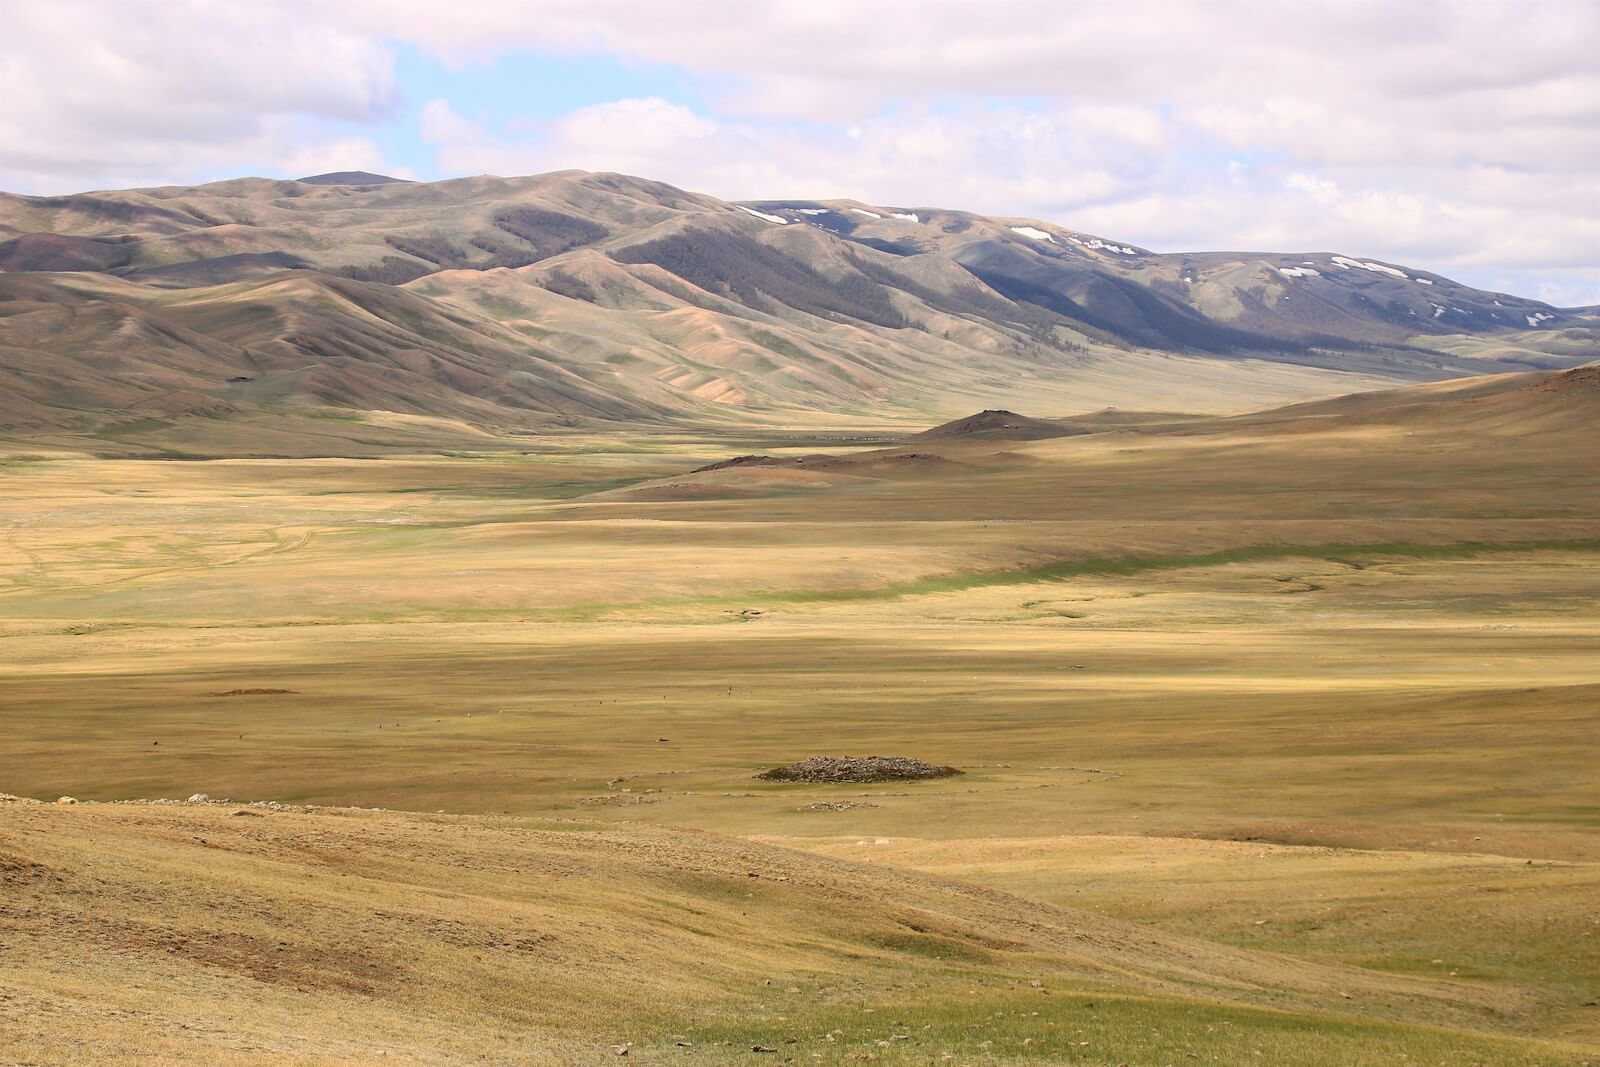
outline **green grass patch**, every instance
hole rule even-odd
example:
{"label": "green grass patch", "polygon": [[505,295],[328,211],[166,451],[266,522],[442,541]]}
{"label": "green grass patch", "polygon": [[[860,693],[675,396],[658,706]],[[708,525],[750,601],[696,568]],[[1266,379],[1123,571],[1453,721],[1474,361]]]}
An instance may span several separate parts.
{"label": "green grass patch", "polygon": [[1500,1067],[1577,1067],[1588,1059],[1580,1048],[1536,1041],[1496,1038],[1435,1027],[1296,1012],[1226,1006],[1207,1001],[1055,992],[1019,981],[1003,996],[985,988],[966,1001],[919,1001],[913,1004],[817,1005],[828,994],[814,990],[793,993],[774,980],[774,993],[761,1008],[738,1019],[670,1023],[630,1052],[639,1062],[699,1064],[765,1061],[753,1048],[773,1050],[771,1061],[822,1064],[1069,1064],[1099,1067],[1167,1067],[1189,1063],[1369,1067],[1478,1064]]}

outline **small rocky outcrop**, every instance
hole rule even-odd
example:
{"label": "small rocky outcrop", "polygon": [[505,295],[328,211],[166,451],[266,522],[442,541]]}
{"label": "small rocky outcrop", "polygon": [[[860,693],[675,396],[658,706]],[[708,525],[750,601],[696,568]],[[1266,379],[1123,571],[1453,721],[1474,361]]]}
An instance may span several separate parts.
{"label": "small rocky outcrop", "polygon": [[756,776],[758,780],[786,782],[837,783],[867,783],[887,781],[904,781],[942,778],[964,773],[954,767],[938,765],[903,756],[817,756],[795,763],[771,769]]}

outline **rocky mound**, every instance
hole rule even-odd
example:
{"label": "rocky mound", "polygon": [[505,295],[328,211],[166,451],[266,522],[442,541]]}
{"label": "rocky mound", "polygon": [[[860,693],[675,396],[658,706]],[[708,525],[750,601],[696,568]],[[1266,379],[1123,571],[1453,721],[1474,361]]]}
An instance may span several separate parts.
{"label": "rocky mound", "polygon": [[781,767],[771,769],[756,776],[760,780],[789,782],[848,783],[864,783],[942,778],[964,773],[953,767],[936,765],[906,757],[891,756],[841,757],[825,757],[819,756]]}
{"label": "rocky mound", "polygon": [[941,456],[929,453],[902,451],[890,449],[876,449],[871,451],[842,455],[814,454],[795,457],[775,457],[763,455],[747,455],[713,463],[695,469],[689,473],[696,474],[736,468],[780,468],[817,471],[842,470],[848,472],[858,472],[861,468],[888,467],[900,470],[928,467],[939,468],[951,466],[950,461]]}
{"label": "rocky mound", "polygon": [[1555,374],[1545,379],[1535,387],[1541,391],[1570,395],[1577,394],[1600,393],[1600,364],[1592,364]]}
{"label": "rocky mound", "polygon": [[756,466],[761,467],[771,467],[791,465],[794,461],[765,455],[742,455],[727,460],[715,462],[693,469],[692,473],[701,473],[731,468]]}

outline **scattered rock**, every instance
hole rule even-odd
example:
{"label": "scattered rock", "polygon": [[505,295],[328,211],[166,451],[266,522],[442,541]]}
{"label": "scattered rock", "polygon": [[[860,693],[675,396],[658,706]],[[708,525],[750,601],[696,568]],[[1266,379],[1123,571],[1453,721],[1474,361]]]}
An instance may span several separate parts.
{"label": "scattered rock", "polygon": [[755,1053],[774,1053],[778,1051],[777,1049],[758,1044],[751,1045],[751,1051]]}
{"label": "scattered rock", "polygon": [[842,802],[818,802],[806,805],[796,809],[798,811],[842,811],[866,808],[875,808],[879,806],[870,802],[852,801],[844,801]]}
{"label": "scattered rock", "polygon": [[238,817],[242,816],[249,817],[264,817],[260,812],[241,809],[231,812],[231,816]]}
{"label": "scattered rock", "polygon": [[242,688],[211,694],[218,697],[227,697],[257,695],[276,695],[297,694],[294,690],[282,688]]}
{"label": "scattered rock", "polygon": [[614,805],[625,806],[657,803],[668,798],[655,790],[651,790],[641,793],[633,793],[626,790],[620,793],[590,796],[580,798],[579,803],[587,805]]}
{"label": "scattered rock", "polygon": [[187,803],[196,804],[205,804],[210,802],[209,795],[202,793],[196,793],[187,798]]}
{"label": "scattered rock", "polygon": [[897,756],[835,757],[818,756],[764,772],[754,777],[762,780],[786,782],[847,782],[860,783],[941,778],[964,773],[953,767],[936,765],[910,758]]}
{"label": "scattered rock", "polygon": [[751,466],[783,466],[792,461],[765,455],[759,455],[752,454],[738,456],[731,459],[716,462],[694,469],[689,473],[701,473],[731,468]]}
{"label": "scattered rock", "polygon": [[632,1043],[624,1043],[611,1046],[611,1051],[618,1056],[627,1056],[632,1046]]}
{"label": "scattered rock", "polygon": [[74,805],[78,803],[76,798],[64,795],[59,797],[55,803],[62,805]]}

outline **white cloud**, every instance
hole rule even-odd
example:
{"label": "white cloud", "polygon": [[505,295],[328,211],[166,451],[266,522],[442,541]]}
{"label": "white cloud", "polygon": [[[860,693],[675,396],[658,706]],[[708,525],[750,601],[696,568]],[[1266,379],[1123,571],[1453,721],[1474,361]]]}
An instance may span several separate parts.
{"label": "white cloud", "polygon": [[497,135],[484,126],[460,116],[445,99],[430,100],[421,111],[420,137],[436,148],[440,164],[450,172],[516,174],[562,169],[610,170],[665,178],[662,168],[668,161],[709,160],[718,168],[746,165],[716,141],[728,135],[724,128],[686,108],[658,98],[621,99],[581,108],[553,120],[523,121],[506,133]]}
{"label": "white cloud", "polygon": [[773,124],[748,118],[714,120],[658,100],[626,100],[589,108],[500,137],[456,117],[442,101],[428,105],[423,129],[450,171],[514,173],[574,167],[633,172],[734,199],[851,197],[891,206],[953,206],[996,214],[1033,216],[1161,250],[1216,248],[1334,251],[1400,262],[1482,280],[1488,271],[1584,268],[1600,245],[1600,218],[1583,212],[1584,182],[1579,176],[1519,174],[1497,169],[1405,171],[1393,186],[1360,172],[1346,182],[1282,165],[1184,156],[1174,130],[1171,152],[1128,152],[1120,130],[1081,120],[1079,109],[1026,110],[985,107],[893,113],[841,131],[825,125]]}
{"label": "white cloud", "polygon": [[53,0],[49,3],[7,3],[0,47],[0,187],[27,190],[173,181],[209,172],[234,175],[244,166],[289,173],[306,161],[380,163],[374,140],[347,127],[380,119],[399,99],[389,48],[374,36],[330,26],[275,6],[170,0],[157,4],[110,3],[105,0]]}
{"label": "white cloud", "polygon": [[1533,272],[1527,275],[1507,279],[1508,284],[1504,289],[1494,286],[1497,291],[1509,291],[1529,294],[1535,298],[1559,307],[1590,306],[1600,305],[1600,269],[1585,269],[1552,277],[1548,272]]}
{"label": "white cloud", "polygon": [[1261,0],[1149,0],[1133,6],[1010,0],[1001,11],[954,0],[882,0],[865,19],[859,5],[830,0],[754,5],[717,0],[646,6],[630,0],[285,0],[260,6],[190,0],[136,6],[105,0],[10,5],[0,50],[0,185],[55,189],[127,181],[166,181],[250,166],[293,174],[312,158],[358,158],[380,170],[376,139],[359,128],[389,114],[399,92],[390,50],[405,43],[461,64],[526,48],[668,65],[698,82],[700,106],[643,95],[578,108],[565,116],[482,127],[438,100],[423,110],[421,132],[445,173],[591,168],[627,170],[731,198],[850,195],[895,206],[943,205],[1046,218],[1151,248],[1261,247],[1334,250],[1456,273],[1533,279],[1564,292],[1587,291],[1600,242],[1600,9],[1588,0],[1284,4]]}
{"label": "white cloud", "polygon": [[579,153],[591,150],[615,151],[619,148],[649,160],[662,151],[682,151],[719,133],[718,123],[694,114],[690,109],[654,97],[638,99],[627,99],[584,107],[566,115],[553,125],[552,136],[561,144]]}
{"label": "white cloud", "polygon": [[1303,173],[1296,172],[1289,175],[1284,179],[1283,184],[1285,189],[1303,192],[1318,204],[1326,206],[1337,202],[1340,194],[1337,183],[1330,180]]}
{"label": "white cloud", "polygon": [[326,139],[319,138],[308,143],[275,145],[269,156],[274,167],[270,175],[302,176],[337,171],[360,170],[385,173],[395,177],[408,178],[413,176],[409,168],[393,166],[386,158],[383,149],[369,138]]}
{"label": "white cloud", "polygon": [[843,132],[830,126],[709,118],[658,98],[620,100],[584,108],[551,121],[529,122],[499,135],[459,117],[446,101],[431,101],[423,111],[423,138],[437,147],[441,163],[451,171],[517,173],[573,167],[634,173],[734,199],[852,196],[896,206],[954,206],[1005,214],[1027,205],[1070,206],[1115,196],[1144,169],[1136,157],[1122,152],[1125,132],[1077,122],[1077,110],[1050,112],[987,108],[938,114],[923,110],[872,119]]}

